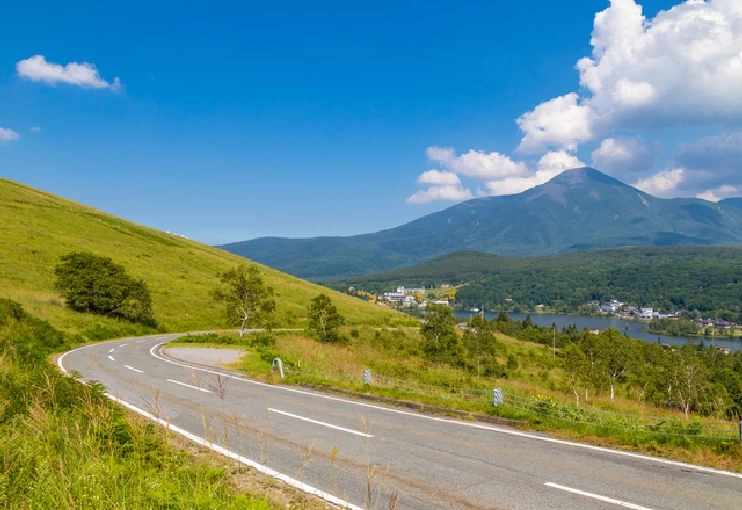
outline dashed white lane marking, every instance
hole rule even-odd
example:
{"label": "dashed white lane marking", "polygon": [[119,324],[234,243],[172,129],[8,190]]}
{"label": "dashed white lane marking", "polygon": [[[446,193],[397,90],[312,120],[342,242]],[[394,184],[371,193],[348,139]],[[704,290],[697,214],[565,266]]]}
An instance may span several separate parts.
{"label": "dashed white lane marking", "polygon": [[[150,413],[106,392],[108,398],[130,410],[186,438],[195,443],[210,449],[226,457],[241,463],[303,492],[316,496],[342,509],[351,510],[364,510],[364,508],[356,505],[295,479],[224,448],[176,426],[163,419],[158,418]],[[67,354],[74,351],[68,351],[57,359],[57,365],[65,375],[69,375],[63,364],[63,360]],[[85,349],[94,346],[93,344],[75,350]]]}
{"label": "dashed white lane marking", "polygon": [[362,432],[342,427],[328,423],[315,420],[305,417],[289,413],[278,409],[268,408],[268,412],[269,411],[286,416],[298,419],[307,422],[327,427],[336,430],[347,432],[356,435],[368,438],[372,438],[374,436],[369,434]]}
{"label": "dashed white lane marking", "polygon": [[582,496],[591,498],[608,503],[614,504],[619,506],[633,510],[651,510],[650,508],[631,503],[618,500],[608,497],[595,494],[549,482],[548,482],[543,485],[553,488],[565,491]]}
{"label": "dashed white lane marking", "polygon": [[141,370],[139,370],[128,365],[123,365],[128,369],[134,371],[134,372],[143,373],[143,371]]}
{"label": "dashed white lane marking", "polygon": [[144,340],[139,340],[141,341],[137,341],[134,343],[139,344],[143,343],[146,341]]}
{"label": "dashed white lane marking", "polygon": [[112,361],[115,361],[115,359],[111,356],[109,354],[108,358]]}
{"label": "dashed white lane marking", "polygon": [[191,385],[178,381],[170,379],[166,379],[166,381],[174,383],[183,386],[198,390],[199,391],[207,393],[211,393],[211,391],[204,388],[199,388],[201,387]]}
{"label": "dashed white lane marking", "polygon": [[113,348],[109,350],[109,354],[110,353],[114,352],[115,348]]}
{"label": "dashed white lane marking", "polygon": [[612,455],[616,455],[688,469],[718,475],[729,476],[742,479],[742,474],[703,466],[693,465],[673,460],[639,454],[627,451],[567,441],[546,436],[541,436],[520,431],[437,417],[428,415],[412,413],[398,409],[385,407],[301,390],[285,386],[274,385],[230,375],[225,373],[174,361],[155,354],[155,350],[165,342],[153,346],[149,351],[152,356],[167,363],[197,371],[208,373],[280,391],[285,391],[323,399],[341,402],[357,406],[423,419],[461,426],[491,431],[550,443],[591,450]]}
{"label": "dashed white lane marking", "polygon": [[124,347],[128,344],[124,343],[122,344],[120,344],[119,347],[122,348],[120,347]]}

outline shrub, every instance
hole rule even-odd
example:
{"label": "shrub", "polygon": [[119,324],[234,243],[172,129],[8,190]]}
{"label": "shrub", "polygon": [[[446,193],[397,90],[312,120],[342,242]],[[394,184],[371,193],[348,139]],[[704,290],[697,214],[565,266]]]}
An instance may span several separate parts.
{"label": "shrub", "polygon": [[93,313],[154,326],[155,322],[153,315],[151,297],[148,287],[143,280],[136,280],[126,274],[125,268],[107,257],[98,256],[88,252],[75,252],[62,257],[61,262],[55,269],[56,285],[67,305],[75,311]]}

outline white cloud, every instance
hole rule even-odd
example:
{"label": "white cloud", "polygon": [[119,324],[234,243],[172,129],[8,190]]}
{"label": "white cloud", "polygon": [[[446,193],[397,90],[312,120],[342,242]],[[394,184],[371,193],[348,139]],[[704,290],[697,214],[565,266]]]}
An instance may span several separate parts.
{"label": "white cloud", "polygon": [[440,185],[452,185],[456,186],[461,184],[459,177],[454,173],[446,171],[441,171],[432,169],[425,172],[419,176],[417,181],[419,184]]}
{"label": "white cloud", "polygon": [[620,138],[605,138],[592,154],[592,166],[597,169],[622,180],[626,180],[638,174],[646,174],[651,171],[654,165],[654,161],[659,151],[659,144],[650,144],[638,137]]}
{"label": "white cloud", "polygon": [[701,193],[696,194],[696,198],[698,198],[714,202],[717,202],[725,198],[739,196],[742,189],[738,187],[729,185],[724,185],[716,189],[708,190]]}
{"label": "white cloud", "polygon": [[569,169],[585,167],[586,165],[576,157],[564,151],[546,153],[538,162],[536,166],[536,170],[527,176],[515,177],[510,177],[497,181],[491,181],[486,183],[487,194],[491,196],[519,193],[538,185],[543,184],[564,171]]}
{"label": "white cloud", "polygon": [[5,144],[19,139],[20,135],[16,132],[11,129],[7,128],[0,127],[0,143]]}
{"label": "white cloud", "polygon": [[575,150],[579,144],[592,138],[592,115],[590,107],[578,103],[579,96],[575,93],[571,93],[564,96],[558,97],[539,105],[532,111],[523,114],[516,122],[525,135],[516,150],[529,153],[538,152],[550,146],[554,146],[570,150]]}
{"label": "white cloud", "polygon": [[32,132],[41,132],[41,128],[37,126],[33,126],[35,127],[31,127],[30,130]]}
{"label": "white cloud", "polygon": [[434,186],[425,190],[421,190],[408,197],[406,202],[410,204],[426,204],[436,200],[453,201],[462,201],[472,198],[472,192],[458,185],[443,185],[441,186]]}
{"label": "white cloud", "polygon": [[649,194],[662,197],[671,194],[684,181],[685,175],[684,169],[672,169],[662,171],[647,178],[641,179],[634,184],[635,187]]}
{"label": "white cloud", "polygon": [[742,3],[738,0],[686,0],[648,20],[635,0],[611,0],[610,7],[595,16],[591,43],[593,47],[592,56],[581,59],[577,64],[582,94],[572,93],[546,101],[520,117],[517,122],[524,134],[519,150],[526,152],[536,152],[552,146],[574,151],[579,144],[619,128],[654,127],[718,124],[742,124]]}
{"label": "white cloud", "polygon": [[94,64],[71,62],[64,66],[48,62],[43,55],[36,55],[27,59],[19,61],[15,66],[20,77],[49,84],[66,83],[87,88],[120,90],[120,82],[118,76],[110,83],[101,78],[97,69]]}
{"label": "white cloud", "polygon": [[495,152],[488,153],[483,151],[470,150],[466,153],[457,156],[455,150],[451,148],[434,147],[427,148],[426,153],[430,160],[437,163],[443,168],[451,172],[465,176],[484,180],[528,173],[528,168],[526,164],[514,161],[508,156]]}

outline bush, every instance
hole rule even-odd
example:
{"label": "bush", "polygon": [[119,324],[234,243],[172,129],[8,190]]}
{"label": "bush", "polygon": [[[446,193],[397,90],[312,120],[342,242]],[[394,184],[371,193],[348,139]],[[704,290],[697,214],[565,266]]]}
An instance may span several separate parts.
{"label": "bush", "polygon": [[151,297],[148,287],[143,280],[136,280],[127,275],[124,267],[115,263],[111,258],[98,256],[87,252],[75,252],[62,257],[61,263],[55,268],[56,286],[71,309],[81,312],[93,313],[154,326],[155,322],[153,315]]}

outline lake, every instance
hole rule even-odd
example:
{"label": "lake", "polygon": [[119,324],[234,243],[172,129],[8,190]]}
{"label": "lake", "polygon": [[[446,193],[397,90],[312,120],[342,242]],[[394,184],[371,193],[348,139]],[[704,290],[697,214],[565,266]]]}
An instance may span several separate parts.
{"label": "lake", "polygon": [[[530,314],[533,324],[544,327],[551,327],[554,322],[560,330],[575,323],[578,330],[582,330],[586,328],[603,330],[611,327],[627,333],[629,337],[656,343],[659,337],[661,343],[682,345],[688,342],[697,343],[703,341],[705,346],[727,347],[734,351],[742,349],[742,339],[725,339],[698,337],[678,337],[653,334],[645,330],[643,322],[605,318],[554,314],[535,314]],[[521,313],[508,313],[510,319],[522,321],[526,318],[527,314]],[[468,318],[474,314],[468,312],[454,312],[457,318]],[[499,314],[487,312],[484,317],[492,321]]]}

